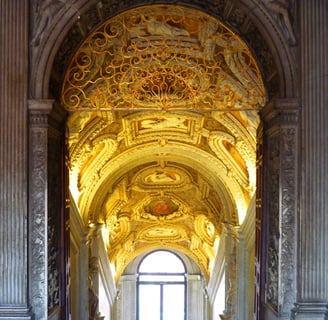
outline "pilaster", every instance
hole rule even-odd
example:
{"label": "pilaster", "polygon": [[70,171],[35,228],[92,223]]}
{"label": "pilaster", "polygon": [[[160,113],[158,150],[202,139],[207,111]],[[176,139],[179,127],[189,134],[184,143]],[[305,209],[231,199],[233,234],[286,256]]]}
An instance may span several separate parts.
{"label": "pilaster", "polygon": [[1,123],[0,130],[0,260],[0,319],[31,319],[28,297],[28,287],[27,274],[28,270],[27,247],[27,170],[26,166],[27,158],[27,112],[28,60],[28,2],[17,0],[1,0],[0,5],[0,118]]}
{"label": "pilaster", "polygon": [[99,276],[98,280],[99,310],[100,314],[104,315],[108,314],[113,304],[116,294],[117,290],[114,277],[111,269],[108,257],[108,253],[104,242],[103,233],[106,227],[102,224],[97,224],[94,231],[93,236],[91,248],[91,252],[92,256],[97,256],[99,259]]}
{"label": "pilaster", "polygon": [[266,242],[264,251],[266,264],[264,270],[266,270],[265,288],[266,308],[266,317],[271,319],[289,319],[291,310],[296,299],[297,237],[297,221],[298,205],[297,201],[298,191],[298,150],[299,140],[298,117],[299,110],[298,101],[293,99],[277,99],[268,104],[262,113],[265,122],[264,129],[264,158],[263,163],[264,167],[263,188],[263,210],[264,228]]}
{"label": "pilaster", "polygon": [[237,264],[238,268],[237,277],[238,284],[237,285],[237,314],[236,319],[241,320],[249,320],[253,318],[254,312],[254,275],[255,253],[255,224],[256,202],[256,195],[254,194],[249,205],[245,219],[239,230],[237,252]]}
{"label": "pilaster", "polygon": [[29,246],[30,266],[29,271],[30,293],[30,298],[32,309],[36,319],[42,320],[46,320],[48,316],[48,285],[47,281],[48,277],[48,194],[48,163],[47,159],[48,155],[48,135],[49,115],[53,106],[53,100],[34,100],[29,102],[29,141],[30,143],[29,158]]}
{"label": "pilaster", "polygon": [[222,315],[220,315],[220,319],[225,320],[232,320],[237,318],[237,307],[236,309],[238,299],[237,294],[237,275],[238,271],[237,258],[237,250],[239,239],[239,229],[234,226],[230,225],[226,223],[224,226],[222,237],[225,237],[225,301],[225,309]]}
{"label": "pilaster", "polygon": [[116,300],[117,307],[119,311],[116,315],[115,319],[120,320],[125,320],[136,319],[136,277],[135,273],[131,275],[122,275],[120,278],[120,287],[117,295]]}
{"label": "pilaster", "polygon": [[84,225],[77,207],[72,196],[70,196],[69,206],[70,210],[70,224],[69,222],[70,230],[70,271],[71,279],[70,277],[71,285],[70,289],[71,291],[71,313],[72,319],[87,320],[89,319],[88,308],[88,276],[89,242],[89,230]]}
{"label": "pilaster", "polygon": [[328,308],[327,304],[328,290],[328,217],[327,213],[328,203],[328,184],[327,180],[328,174],[328,127],[327,123],[328,115],[328,62],[327,58],[328,42],[328,2],[324,0],[311,1],[300,0],[300,54],[302,114],[302,174],[299,234],[299,241],[302,245],[299,249],[299,270],[299,281],[297,302],[293,314],[294,319],[304,319],[311,320],[328,319]]}
{"label": "pilaster", "polygon": [[187,314],[189,320],[194,320],[205,319],[204,314],[205,310],[204,291],[204,283],[202,278],[201,275],[197,275],[189,274],[187,276],[187,284],[188,292],[187,296],[189,301],[192,303],[188,303],[188,310]]}

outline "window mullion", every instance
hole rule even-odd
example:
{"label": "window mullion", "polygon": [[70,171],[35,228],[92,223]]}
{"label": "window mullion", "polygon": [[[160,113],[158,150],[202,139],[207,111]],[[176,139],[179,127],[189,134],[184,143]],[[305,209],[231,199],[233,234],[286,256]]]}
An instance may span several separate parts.
{"label": "window mullion", "polygon": [[160,283],[160,320],[163,320],[163,309],[164,305],[163,300],[163,288],[164,284],[162,283]]}

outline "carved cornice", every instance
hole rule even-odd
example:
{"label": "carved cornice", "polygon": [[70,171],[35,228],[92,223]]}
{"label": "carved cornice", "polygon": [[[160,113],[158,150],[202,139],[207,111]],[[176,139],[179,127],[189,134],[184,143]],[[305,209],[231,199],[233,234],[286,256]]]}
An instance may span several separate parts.
{"label": "carved cornice", "polygon": [[57,137],[61,136],[63,130],[64,122],[68,113],[61,107],[52,99],[35,99],[33,100],[28,100],[29,122],[30,126],[35,127],[49,127],[49,135],[55,136]]}
{"label": "carved cornice", "polygon": [[30,125],[35,126],[48,126],[49,120],[49,116],[52,110],[54,102],[54,100],[48,99],[45,99],[41,100],[30,100],[28,101],[29,105],[28,104],[29,110],[29,117]]}
{"label": "carved cornice", "polygon": [[285,126],[288,125],[294,126],[298,124],[298,117],[300,110],[300,103],[298,99],[273,99],[262,109],[260,113],[262,118],[269,127]]}

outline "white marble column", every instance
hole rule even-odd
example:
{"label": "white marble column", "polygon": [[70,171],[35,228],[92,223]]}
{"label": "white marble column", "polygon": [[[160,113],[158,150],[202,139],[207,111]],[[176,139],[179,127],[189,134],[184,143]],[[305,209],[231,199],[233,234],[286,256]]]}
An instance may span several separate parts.
{"label": "white marble column", "polygon": [[254,310],[254,275],[255,253],[255,218],[256,196],[254,194],[248,208],[245,220],[238,231],[239,231],[237,247],[237,255],[236,259],[238,268],[237,275],[237,296],[236,319],[241,320],[248,320],[253,318]]}
{"label": "white marble column", "polygon": [[127,320],[136,319],[136,277],[135,273],[130,275],[121,275],[119,283],[119,291],[115,302],[116,304],[116,308],[117,313],[113,318],[116,320]]}
{"label": "white marble column", "polygon": [[88,270],[89,248],[88,241],[89,243],[88,234],[89,230],[84,226],[77,207],[71,195],[69,209],[70,207],[70,251],[71,267],[70,271],[71,277],[71,313],[72,319],[85,320],[89,320],[88,307]]}
{"label": "white marble column", "polygon": [[0,117],[1,124],[0,129],[0,255],[0,319],[31,319],[27,292],[28,288],[27,273],[28,269],[27,248],[27,166],[27,105],[28,83],[28,31],[29,27],[28,18],[28,1],[12,0],[1,0],[0,5]]}
{"label": "white marble column", "polygon": [[299,283],[297,304],[294,313],[294,319],[320,320],[328,318],[327,298],[328,294],[328,217],[328,134],[328,61],[327,57],[328,47],[328,2],[324,0],[311,1],[300,0],[300,17],[301,21],[300,30],[301,82],[302,114],[302,175],[299,236],[300,249],[298,276]]}
{"label": "white marble column", "polygon": [[187,299],[188,303],[187,308],[187,320],[194,320],[205,319],[206,310],[204,289],[204,282],[201,275],[195,274],[197,275],[189,274],[187,276],[187,286],[188,290]]}
{"label": "white marble column", "polygon": [[96,257],[98,258],[99,268],[97,279],[94,280],[94,285],[96,286],[99,299],[99,303],[98,310],[101,316],[105,316],[106,314],[106,319],[109,319],[109,315],[111,312],[112,306],[115,299],[116,294],[117,290],[114,277],[112,273],[106,248],[103,237],[103,228],[106,227],[102,224],[96,224],[90,231],[89,240],[90,238],[90,256]]}

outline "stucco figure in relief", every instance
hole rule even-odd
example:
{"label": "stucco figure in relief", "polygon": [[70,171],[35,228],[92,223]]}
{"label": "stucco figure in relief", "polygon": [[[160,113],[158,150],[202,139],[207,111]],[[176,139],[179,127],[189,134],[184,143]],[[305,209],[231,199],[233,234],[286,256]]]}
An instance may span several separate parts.
{"label": "stucco figure in relief", "polygon": [[263,0],[265,4],[269,9],[275,13],[276,13],[281,17],[285,27],[286,36],[287,36],[289,41],[291,45],[295,45],[297,41],[293,30],[289,9],[290,9],[290,0]]}
{"label": "stucco figure in relief", "polygon": [[89,320],[98,320],[98,307],[99,299],[97,294],[95,288],[93,281],[93,277],[98,274],[99,268],[98,262],[98,258],[94,256],[90,258],[89,265],[88,288],[89,287],[88,292],[89,290]]}
{"label": "stucco figure in relief", "polygon": [[66,2],[65,0],[40,0],[36,2],[36,7],[35,11],[36,13],[36,18],[33,35],[32,42],[33,46],[38,46],[43,33],[47,27],[48,27],[52,20],[55,15]]}

